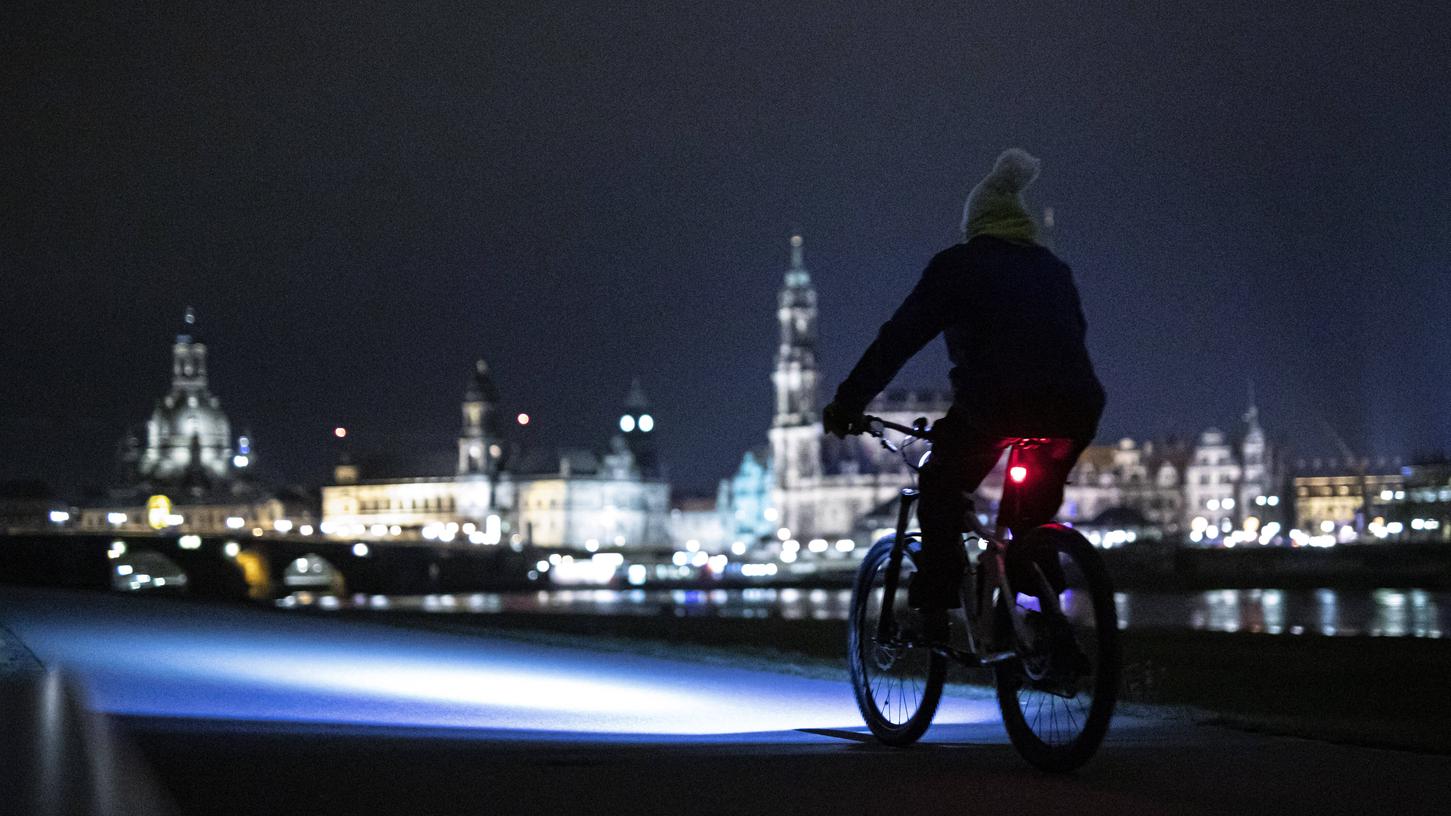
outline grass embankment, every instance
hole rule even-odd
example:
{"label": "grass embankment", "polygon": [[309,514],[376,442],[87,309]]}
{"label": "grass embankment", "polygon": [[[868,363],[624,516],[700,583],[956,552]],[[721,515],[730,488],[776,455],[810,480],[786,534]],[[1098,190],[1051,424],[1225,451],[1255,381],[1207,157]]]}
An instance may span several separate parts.
{"label": "grass embankment", "polygon": [[[1360,637],[1291,636],[1155,630],[1124,631],[1124,700],[1172,707],[1167,710],[1200,721],[1251,730],[1382,747],[1451,753],[1451,641]],[[375,621],[666,656],[845,680],[845,624],[837,621],[687,617],[618,617],[554,614],[438,615],[354,612]],[[957,670],[949,678],[964,683],[989,683],[986,672]]]}

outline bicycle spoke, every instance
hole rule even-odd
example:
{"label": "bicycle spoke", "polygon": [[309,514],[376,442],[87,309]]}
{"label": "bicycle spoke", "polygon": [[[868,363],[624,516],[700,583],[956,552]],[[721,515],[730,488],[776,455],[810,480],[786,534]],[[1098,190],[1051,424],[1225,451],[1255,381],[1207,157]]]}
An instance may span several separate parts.
{"label": "bicycle spoke", "polygon": [[1069,724],[1075,733],[1079,730],[1079,726],[1077,718],[1073,716],[1072,708],[1070,707],[1065,700],[1064,708],[1064,712]]}

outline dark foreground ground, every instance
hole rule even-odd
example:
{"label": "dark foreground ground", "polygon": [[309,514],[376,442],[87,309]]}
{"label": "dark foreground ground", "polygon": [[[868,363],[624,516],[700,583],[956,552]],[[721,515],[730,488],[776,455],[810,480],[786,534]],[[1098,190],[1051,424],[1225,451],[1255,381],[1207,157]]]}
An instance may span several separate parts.
{"label": "dark foreground ground", "polygon": [[1119,731],[1095,763],[1072,776],[1050,776],[1028,769],[1001,739],[996,724],[936,727],[922,744],[907,750],[886,749],[857,734],[786,739],[774,734],[681,742],[491,739],[488,735],[352,731],[344,732],[262,729],[244,734],[214,725],[192,733],[171,723],[133,724],[134,737],[165,786],[187,812],[363,814],[668,813],[980,813],[1169,814],[1196,813],[1433,814],[1451,809],[1451,763],[1443,757],[1379,751],[1170,723]]}
{"label": "dark foreground ground", "polygon": [[[1280,635],[1151,629],[1123,631],[1125,701],[1156,706],[1157,711],[1207,724],[1228,725],[1236,729],[1341,742],[1365,746],[1451,754],[1451,640],[1360,636]],[[845,624],[837,621],[765,619],[690,618],[523,614],[470,616],[358,612],[357,618],[401,625],[639,652],[674,652],[691,645],[695,659],[737,664],[741,661],[807,676],[844,677]],[[990,674],[954,669],[955,680],[988,685]]]}
{"label": "dark foreground ground", "polygon": [[[1127,705],[1098,759],[1075,775],[1050,777],[1026,767],[1007,744],[990,698],[981,690],[959,685],[924,743],[907,750],[886,750],[863,736],[846,686],[836,675],[828,630],[781,623],[731,630],[689,620],[651,632],[601,631],[605,622],[554,620],[548,630],[519,628],[516,621],[334,618],[169,600],[0,589],[0,620],[9,632],[0,665],[8,668],[4,774],[9,775],[3,807],[26,813],[28,772],[59,779],[52,766],[68,761],[83,774],[130,790],[126,813],[181,811],[189,813],[889,813],[1398,813],[1451,813],[1451,756],[1274,736],[1208,724],[1196,709]],[[40,676],[36,666],[65,669],[80,701],[103,714],[102,727],[44,726],[60,715],[53,682],[25,691],[22,678]],[[1193,670],[1215,667],[1226,700],[1243,698],[1244,666],[1204,657]],[[1154,693],[1171,694],[1179,668],[1160,671]],[[1159,654],[1174,660],[1195,645],[1182,639]],[[1397,696],[1396,684],[1381,680],[1384,697]],[[26,699],[41,725],[26,725]],[[1136,646],[1134,660],[1158,659]]]}

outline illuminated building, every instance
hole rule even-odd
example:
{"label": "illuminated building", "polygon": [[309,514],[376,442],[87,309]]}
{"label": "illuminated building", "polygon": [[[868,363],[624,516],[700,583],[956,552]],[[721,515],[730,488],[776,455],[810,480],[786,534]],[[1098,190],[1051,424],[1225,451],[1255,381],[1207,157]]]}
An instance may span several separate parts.
{"label": "illuminated building", "polygon": [[172,390],[159,401],[146,425],[145,445],[135,460],[136,475],[141,479],[162,482],[227,479],[234,464],[230,422],[220,407],[220,402],[208,389],[207,346],[195,336],[195,312],[187,308],[182,333],[178,334],[173,345]]}
{"label": "illuminated building", "polygon": [[1069,476],[1060,518],[1084,527],[1102,527],[1106,533],[1114,529],[1154,530],[1157,535],[1180,530],[1184,503],[1184,472],[1190,453],[1184,446],[1172,443],[1140,442],[1125,437],[1115,445],[1091,445],[1085,450]]}
{"label": "illuminated building", "polygon": [[1387,529],[1383,531],[1387,535],[1392,528],[1402,537],[1409,540],[1451,542],[1451,463],[1444,456],[1414,463],[1400,469],[1405,481],[1403,491],[1383,488],[1378,495],[1385,512],[1383,524]]}
{"label": "illuminated building", "polygon": [[[196,334],[196,313],[187,307],[183,325],[172,346],[172,384],[170,392],[159,400],[145,426],[145,441],[132,431],[125,436],[118,451],[118,474],[105,498],[88,502],[62,527],[87,531],[143,532],[164,530],[183,533],[272,534],[310,528],[314,520],[312,502],[298,492],[275,488],[259,478],[256,453],[247,434],[232,438],[230,419],[221,409],[219,399],[210,392],[207,365],[207,347]],[[163,500],[168,511],[162,515],[147,509],[156,500]]]}
{"label": "illuminated building", "polygon": [[747,550],[757,542],[772,540],[778,527],[778,515],[772,502],[773,476],[771,471],[769,449],[763,448],[756,451],[746,451],[734,476],[720,481],[716,505],[722,532],[720,540],[708,542],[712,549],[721,549],[728,545],[737,550]]}
{"label": "illuminated building", "polygon": [[717,497],[676,497],[672,502],[669,521],[671,540],[676,550],[702,549],[713,553],[724,549],[727,542],[732,540],[726,537],[725,518],[718,510]]}
{"label": "illuminated building", "polygon": [[[657,421],[638,382],[633,383],[605,451],[583,449],[552,451],[526,448],[508,441],[503,435],[498,393],[486,363],[478,361],[462,403],[463,421],[451,470],[438,460],[398,464],[384,460],[346,461],[335,468],[335,484],[323,488],[323,531],[329,535],[382,538],[421,538],[486,546],[502,544],[607,550],[668,546],[669,485],[657,476],[653,440]],[[515,418],[521,427],[527,424],[524,413]]]}
{"label": "illuminated building", "polygon": [[[1405,478],[1398,463],[1388,459],[1372,460],[1362,458],[1299,461],[1293,481],[1295,526],[1311,535],[1341,535],[1345,527],[1357,533],[1369,526],[1369,518],[1385,516],[1392,503],[1405,500]],[[1368,515],[1362,512],[1368,503],[1371,509]]]}

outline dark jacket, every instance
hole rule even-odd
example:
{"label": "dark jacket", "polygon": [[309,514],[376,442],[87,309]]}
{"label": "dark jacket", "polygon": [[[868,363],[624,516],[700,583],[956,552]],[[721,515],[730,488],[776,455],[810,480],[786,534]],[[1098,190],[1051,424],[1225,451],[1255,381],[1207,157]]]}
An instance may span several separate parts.
{"label": "dark jacket", "polygon": [[1106,401],[1084,343],[1086,324],[1070,268],[1045,247],[980,236],[940,252],[930,261],[917,285],[891,318],[836,393],[836,402],[857,414],[889,383],[904,363],[939,333],[945,334],[956,406],[965,419],[985,432],[1007,436],[1046,436],[1091,439]]}

